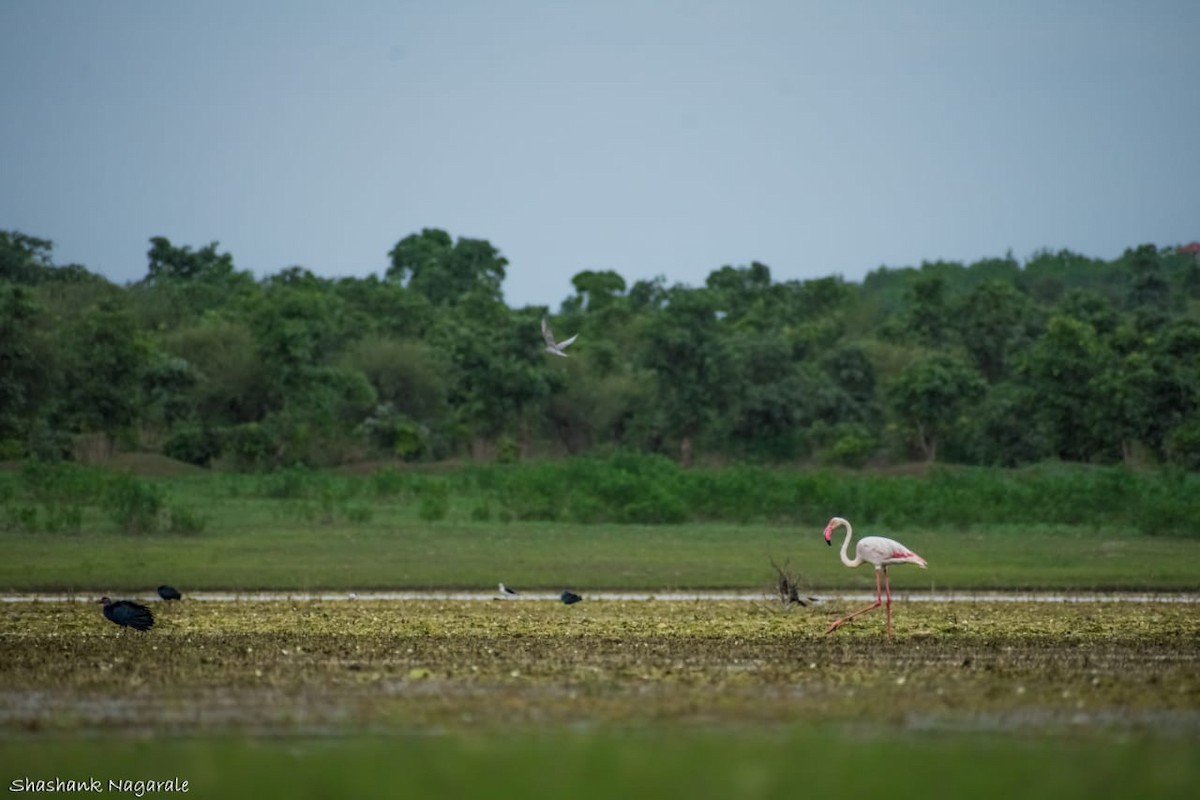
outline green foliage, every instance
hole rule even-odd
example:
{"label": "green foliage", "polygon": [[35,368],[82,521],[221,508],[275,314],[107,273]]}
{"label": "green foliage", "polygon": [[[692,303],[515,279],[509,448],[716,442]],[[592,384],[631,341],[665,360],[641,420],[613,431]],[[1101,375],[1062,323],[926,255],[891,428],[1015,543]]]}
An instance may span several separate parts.
{"label": "green foliage", "polygon": [[961,360],[947,354],[937,354],[915,362],[906,369],[892,390],[893,405],[901,421],[909,427],[919,452],[928,461],[935,460],[940,443],[955,430],[962,416],[985,392],[984,384],[976,372]]}
{"label": "green foliage", "polygon": [[487,240],[459,238],[455,243],[445,231],[426,228],[421,233],[408,236],[398,242],[390,252],[391,266],[388,270],[388,277],[405,285],[413,291],[422,295],[435,305],[450,305],[459,303],[472,293],[499,300],[507,262]]}
{"label": "green foliage", "polygon": [[[559,308],[511,308],[502,301],[507,262],[493,244],[428,228],[397,241],[385,275],[324,279],[298,266],[256,279],[213,243],[196,248],[152,237],[143,282],[117,287],[75,265],[55,266],[50,240],[0,230],[0,456],[54,459],[148,445],[187,462],[252,471],[302,464],[317,467],[379,458],[424,462],[497,453],[507,461],[519,441],[522,456],[607,453],[618,447],[671,455],[686,466],[711,459],[856,465],[920,458],[948,463],[1016,466],[1052,457],[1077,462],[1191,465],[1188,427],[1200,411],[1200,306],[1189,300],[1199,282],[1195,257],[1180,249],[1141,245],[1108,262],[1065,251],[1038,251],[1021,264],[1009,254],[965,264],[939,261],[872,271],[860,285],[834,277],[779,281],[767,264],[722,265],[698,287],[670,284],[664,276],[631,284],[612,270],[582,270]],[[561,335],[580,334],[567,360],[545,355],[537,331],[545,316]]]}
{"label": "green foliage", "polygon": [[233,459],[235,467],[242,470],[258,470],[273,464],[277,448],[268,431],[257,423],[252,422],[230,428],[224,432],[222,450]]}
{"label": "green foliage", "polygon": [[444,520],[450,511],[450,500],[448,488],[443,482],[429,484],[422,493],[420,499],[418,507],[418,515],[421,520],[427,522],[434,522]]}
{"label": "green foliage", "polygon": [[181,506],[172,506],[168,508],[166,528],[169,532],[184,535],[195,535],[203,532],[208,527],[208,517],[189,508]]}
{"label": "green foliage", "polygon": [[1170,463],[1187,470],[1200,472],[1200,415],[1173,429],[1168,438],[1166,444],[1167,453]]}
{"label": "green foliage", "polygon": [[177,460],[202,466],[207,466],[221,455],[221,440],[219,434],[209,429],[193,425],[178,427],[163,444],[163,454]]}
{"label": "green foliage", "polygon": [[118,529],[127,533],[136,534],[152,533],[159,529],[162,515],[166,506],[165,495],[161,488],[154,484],[129,475],[121,475],[112,479],[103,497],[103,508]]}

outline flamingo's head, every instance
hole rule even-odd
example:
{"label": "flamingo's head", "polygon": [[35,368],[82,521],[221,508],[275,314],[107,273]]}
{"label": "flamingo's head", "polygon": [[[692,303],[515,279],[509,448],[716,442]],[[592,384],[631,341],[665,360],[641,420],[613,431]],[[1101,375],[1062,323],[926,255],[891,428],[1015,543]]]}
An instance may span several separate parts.
{"label": "flamingo's head", "polygon": [[840,526],[847,524],[845,519],[838,517],[833,517],[824,529],[824,537],[828,545],[833,545],[831,540],[833,531]]}

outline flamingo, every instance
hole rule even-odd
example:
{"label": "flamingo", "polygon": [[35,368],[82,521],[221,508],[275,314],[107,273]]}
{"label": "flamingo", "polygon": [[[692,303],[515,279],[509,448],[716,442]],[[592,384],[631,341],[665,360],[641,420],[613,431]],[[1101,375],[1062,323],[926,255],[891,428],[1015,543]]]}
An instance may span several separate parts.
{"label": "flamingo", "polygon": [[852,561],[848,556],[848,547],[853,532],[849,521],[840,517],[833,517],[823,531],[826,543],[832,546],[832,532],[839,527],[845,527],[846,535],[840,554],[842,562],[848,567],[856,567],[865,562],[873,564],[876,571],[877,595],[873,604],[833,622],[825,633],[831,633],[849,620],[879,607],[882,603],[880,576],[882,572],[883,587],[886,591],[887,638],[891,639],[891,596],[887,568],[891,564],[913,563],[925,569],[928,563],[921,557],[899,542],[885,537],[870,536],[860,539],[856,546],[856,556]]}

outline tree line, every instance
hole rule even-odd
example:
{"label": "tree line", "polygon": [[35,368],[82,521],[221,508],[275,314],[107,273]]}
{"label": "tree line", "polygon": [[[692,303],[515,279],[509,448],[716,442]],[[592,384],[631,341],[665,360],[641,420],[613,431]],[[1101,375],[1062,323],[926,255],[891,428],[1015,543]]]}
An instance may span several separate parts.
{"label": "tree line", "polygon": [[[966,264],[938,260],[907,268],[878,268],[858,284],[835,277],[777,282],[763,263],[715,268],[701,286],[625,280],[616,270],[582,270],[558,308],[507,306],[502,293],[507,261],[491,243],[428,228],[398,240],[383,274],[325,279],[299,266],[257,279],[214,243],[196,248],[151,238],[144,278],[119,286],[79,265],[55,265],[51,240],[0,230],[0,458],[89,459],[118,450],[153,450],[184,461],[247,470],[297,465],[326,466],[370,459],[429,461],[463,457],[499,459],[626,450],[666,454],[682,463],[744,461],[863,466],[920,460],[1007,467],[1043,461],[1159,463],[1200,471],[1200,262],[1189,248],[1134,247],[1109,262],[1066,251],[1041,251],[1020,263],[1010,255]],[[567,360],[544,354],[538,325],[545,316],[562,337],[580,334]]]}

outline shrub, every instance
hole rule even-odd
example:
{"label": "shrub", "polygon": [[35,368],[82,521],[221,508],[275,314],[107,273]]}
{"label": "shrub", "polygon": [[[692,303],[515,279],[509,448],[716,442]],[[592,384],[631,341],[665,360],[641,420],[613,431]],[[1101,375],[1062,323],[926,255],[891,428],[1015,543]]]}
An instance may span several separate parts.
{"label": "shrub", "polygon": [[201,466],[208,466],[213,460],[221,455],[221,444],[220,437],[210,429],[198,426],[189,426],[175,430],[163,445],[162,451],[164,455],[177,460]]}
{"label": "shrub", "polygon": [[205,530],[208,522],[207,517],[185,507],[173,506],[168,509],[168,530],[173,533],[187,535],[199,534]]}
{"label": "shrub", "polygon": [[277,449],[269,433],[256,423],[243,424],[225,430],[223,437],[222,451],[232,458],[237,469],[251,471],[263,469],[270,465]]}
{"label": "shrub", "polygon": [[429,522],[444,520],[448,514],[450,505],[448,492],[443,488],[439,490],[430,490],[423,493],[418,506],[418,515],[421,520]]}
{"label": "shrub", "polygon": [[105,495],[103,503],[104,509],[117,527],[134,534],[152,533],[158,529],[165,503],[163,491],[154,484],[139,480],[129,475],[121,475],[112,480]]}
{"label": "shrub", "polygon": [[1167,437],[1166,442],[1167,459],[1174,465],[1192,471],[1200,471],[1200,418],[1196,418],[1182,424],[1173,429]]}

